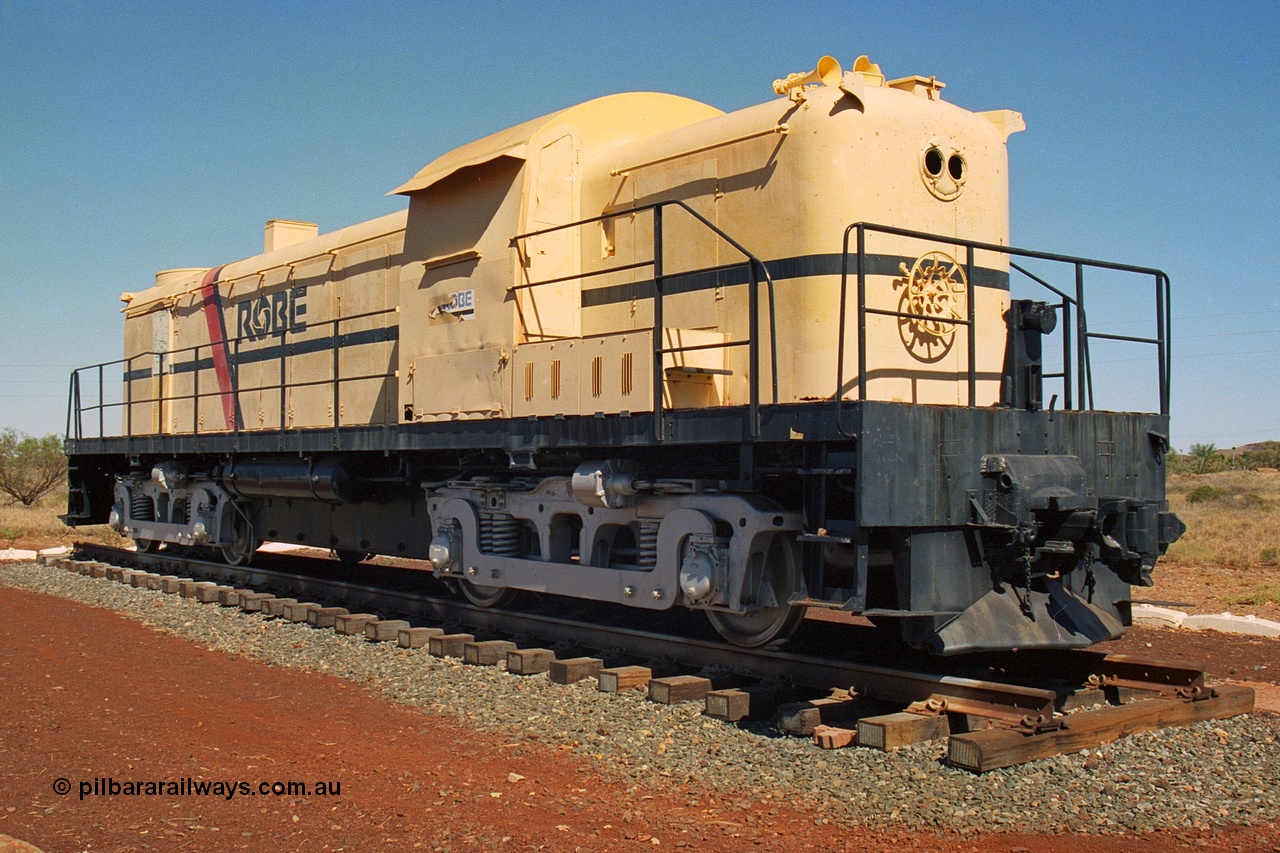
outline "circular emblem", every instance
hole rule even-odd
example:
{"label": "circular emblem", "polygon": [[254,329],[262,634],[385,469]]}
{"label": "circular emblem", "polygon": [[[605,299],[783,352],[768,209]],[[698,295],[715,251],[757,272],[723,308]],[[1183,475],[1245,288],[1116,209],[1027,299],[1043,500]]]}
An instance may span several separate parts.
{"label": "circular emblem", "polygon": [[945,252],[936,251],[920,256],[909,270],[905,263],[899,265],[902,277],[894,280],[895,289],[902,287],[898,308],[899,314],[910,315],[898,318],[900,340],[913,358],[926,363],[937,362],[948,354],[954,344],[958,323],[966,316],[967,284],[963,268]]}

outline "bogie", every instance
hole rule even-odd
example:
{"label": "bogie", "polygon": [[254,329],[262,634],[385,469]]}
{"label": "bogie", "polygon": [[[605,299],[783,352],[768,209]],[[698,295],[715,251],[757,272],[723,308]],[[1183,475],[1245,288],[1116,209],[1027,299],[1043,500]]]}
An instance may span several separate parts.
{"label": "bogie", "polygon": [[[428,490],[427,503],[435,532],[430,555],[438,577],[496,589],[500,587],[583,597],[654,609],[680,606],[739,614],[759,610],[760,589],[774,590],[749,568],[788,550],[782,544],[799,529],[799,517],[762,498],[710,490],[709,485],[686,481],[653,479],[629,473],[625,485],[602,485],[599,493],[574,487],[575,480],[606,482],[611,463],[582,463],[574,477],[500,484],[488,481],[453,483]],[[782,604],[798,584],[798,574],[792,570]]]}

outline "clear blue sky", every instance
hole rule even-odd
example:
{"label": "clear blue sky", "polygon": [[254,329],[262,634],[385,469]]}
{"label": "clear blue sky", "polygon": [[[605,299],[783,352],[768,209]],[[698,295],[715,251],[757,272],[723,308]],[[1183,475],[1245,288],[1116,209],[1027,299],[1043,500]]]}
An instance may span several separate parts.
{"label": "clear blue sky", "polygon": [[[1173,444],[1230,446],[1280,437],[1280,239],[1280,3],[919,3],[629,2],[220,2],[215,4],[0,0],[0,424],[39,435],[63,430],[67,373],[74,367],[115,358],[122,352],[119,292],[146,288],[159,268],[218,265],[260,251],[262,222],[273,217],[318,221],[323,232],[399,209],[405,200],[383,196],[434,157],[471,139],[591,97],[632,89],[674,92],[732,110],[770,99],[770,81],[830,53],[847,66],[865,52],[891,76],[938,75],[948,99],[970,109],[1010,108],[1024,112],[1028,130],[1010,138],[1013,244],[1157,267],[1172,276],[1174,312]],[[1094,354],[1099,370],[1124,370],[1132,353]]]}

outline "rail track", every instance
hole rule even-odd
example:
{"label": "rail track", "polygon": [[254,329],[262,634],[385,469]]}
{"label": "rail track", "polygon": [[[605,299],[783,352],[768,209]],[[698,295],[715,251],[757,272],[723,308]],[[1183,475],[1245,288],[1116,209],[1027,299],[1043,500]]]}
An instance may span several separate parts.
{"label": "rail track", "polygon": [[504,665],[518,675],[545,674],[560,684],[594,677],[603,691],[644,689],[655,702],[701,701],[708,715],[728,722],[772,718],[782,731],[812,738],[824,749],[856,745],[887,750],[909,743],[946,738],[948,762],[977,773],[1104,744],[1130,733],[1249,713],[1254,701],[1252,689],[1228,685],[1208,686],[1202,669],[1131,657],[1084,651],[991,656],[965,661],[912,660],[910,669],[831,657],[834,639],[851,635],[849,626],[818,626],[813,637],[785,650],[749,650],[678,633],[678,623],[653,630],[618,619],[601,625],[599,608],[587,618],[571,605],[524,610],[481,608],[452,596],[422,572],[295,557],[266,558],[259,567],[233,566],[180,554],[135,552],[79,543],[72,557],[41,558],[44,563],[84,574],[366,637],[482,665]]}

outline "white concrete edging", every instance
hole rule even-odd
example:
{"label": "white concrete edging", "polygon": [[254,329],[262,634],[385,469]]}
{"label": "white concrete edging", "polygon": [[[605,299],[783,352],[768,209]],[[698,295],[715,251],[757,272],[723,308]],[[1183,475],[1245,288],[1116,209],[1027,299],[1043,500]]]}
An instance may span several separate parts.
{"label": "white concrete edging", "polygon": [[1251,615],[1237,616],[1230,613],[1212,614],[1188,614],[1169,608],[1147,605],[1133,605],[1133,624],[1151,627],[1178,628],[1189,630],[1215,630],[1226,633],[1268,637],[1280,637],[1280,622],[1263,619]]}

